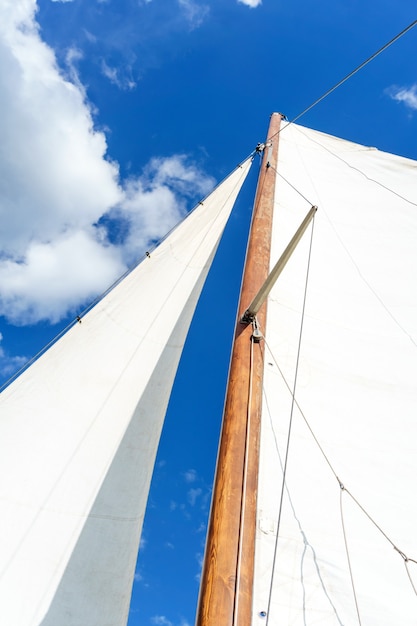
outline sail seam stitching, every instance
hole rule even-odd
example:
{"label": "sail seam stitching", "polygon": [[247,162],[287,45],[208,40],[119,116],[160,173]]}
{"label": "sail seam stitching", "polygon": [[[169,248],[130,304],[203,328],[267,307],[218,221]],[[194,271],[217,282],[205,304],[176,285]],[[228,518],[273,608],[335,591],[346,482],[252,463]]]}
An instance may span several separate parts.
{"label": "sail seam stitching", "polygon": [[348,161],[328,148],[320,142],[315,139],[311,136],[307,135],[300,127],[296,127],[296,131],[303,135],[306,139],[315,144],[319,146],[329,154],[343,163],[348,167],[353,170],[357,172],[361,175],[367,180],[374,183],[378,186],[399,198],[404,201],[413,206],[417,206],[417,203],[407,198],[396,191],[377,180],[368,176],[364,171],[348,162]]}
{"label": "sail seam stitching", "polygon": [[[410,340],[413,345],[417,347],[417,343],[411,334],[400,322],[395,316],[364,275],[347,246],[344,242],[330,218],[325,209],[325,203],[320,202],[320,206],[328,222],[334,233],[357,272],[363,282],[378,301],[388,315],[396,325],[405,335]],[[330,154],[341,161],[352,169],[363,175],[368,180],[378,185],[397,196],[406,202],[416,207],[417,204],[400,195],[393,190],[383,185],[374,179],[369,178],[365,173],[351,165],[346,161],[317,141],[303,132],[299,127],[295,129],[310,141],[316,144],[325,150]],[[299,155],[301,160],[303,155]],[[311,181],[313,185],[314,187],[314,181]],[[290,186],[292,185],[287,181]]]}

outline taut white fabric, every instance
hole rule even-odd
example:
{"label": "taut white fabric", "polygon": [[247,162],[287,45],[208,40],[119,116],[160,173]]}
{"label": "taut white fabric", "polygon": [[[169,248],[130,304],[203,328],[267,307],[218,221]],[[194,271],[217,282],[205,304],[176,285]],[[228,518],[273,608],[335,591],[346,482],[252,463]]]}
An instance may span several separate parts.
{"label": "taut white fabric", "polygon": [[[291,408],[291,390],[294,384],[311,230],[307,231],[275,287],[269,301],[265,353],[265,388],[262,423],[261,464],[257,525],[256,576],[253,625],[352,626],[415,626],[417,622],[417,596],[410,582],[403,558],[340,486],[303,419],[301,410],[340,480],[394,544],[410,558],[417,560],[417,234],[417,163],[290,124],[280,135],[278,172],[310,201],[306,201],[280,176],[276,188],[272,259],[274,263],[312,204],[319,206],[315,217],[310,268],[285,489],[270,610],[268,615],[269,592],[285,451]],[[343,532],[340,499],[341,495],[347,545],[358,606],[356,610]],[[417,588],[417,564],[408,561],[410,574]]]}
{"label": "taut white fabric", "polygon": [[228,178],[134,270],[11,385],[0,396],[0,625],[11,626],[119,626],[126,623],[139,539],[157,446],[171,387],[194,308],[220,237],[238,192],[250,166],[249,159]]}

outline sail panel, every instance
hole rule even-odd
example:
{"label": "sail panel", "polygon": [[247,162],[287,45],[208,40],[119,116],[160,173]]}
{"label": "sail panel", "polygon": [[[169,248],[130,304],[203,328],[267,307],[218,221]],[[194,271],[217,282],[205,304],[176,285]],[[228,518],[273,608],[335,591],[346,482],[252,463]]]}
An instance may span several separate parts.
{"label": "sail panel", "polygon": [[[398,551],[417,561],[415,486],[417,426],[415,418],[417,355],[417,246],[417,193],[415,182],[417,163],[290,124],[280,135],[279,179],[276,191],[271,265],[275,262],[312,204],[319,206],[314,223],[310,261],[310,232],[304,236],[274,288],[269,301],[265,348],[265,374],[262,424],[253,623],[326,624],[376,623],[380,626],[415,624],[417,596],[409,577],[417,587],[417,564],[405,560]],[[291,430],[278,540],[276,541],[287,439]],[[296,382],[294,404],[291,396]]]}
{"label": "sail panel", "polygon": [[120,625],[126,623],[137,550],[155,456],[171,387],[193,312],[220,237],[238,192],[250,166],[249,159],[233,173],[138,266],[0,395],[0,490],[1,516],[0,551],[2,555],[0,586],[0,622],[12,626],[46,626]]}

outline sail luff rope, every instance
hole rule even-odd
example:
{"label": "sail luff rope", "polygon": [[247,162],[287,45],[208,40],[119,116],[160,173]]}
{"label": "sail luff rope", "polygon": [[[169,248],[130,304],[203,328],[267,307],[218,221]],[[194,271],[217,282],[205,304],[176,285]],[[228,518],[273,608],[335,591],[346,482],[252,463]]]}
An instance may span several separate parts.
{"label": "sail luff rope", "polygon": [[272,572],[269,593],[266,620],[266,626],[268,626],[272,597],[272,590],[273,586],[277,553],[279,536],[285,486],[291,436],[292,425],[295,402],[295,392],[297,383],[303,330],[307,293],[308,282],[311,257],[315,218],[313,216],[312,224],[306,274],[302,311],[299,336],[296,362],[293,389],[291,393],[292,399],[289,422],[287,440],[283,470],[279,508],[273,559],[272,566]]}
{"label": "sail luff rope", "polygon": [[343,509],[343,497],[344,487],[340,482],[340,495],[339,502],[341,519],[342,529],[349,572],[356,610],[359,626],[362,624],[360,615],[359,608],[353,574],[347,538],[344,520]]}
{"label": "sail luff rope", "polygon": [[385,44],[348,74],[306,108],[293,118],[283,127],[268,139],[272,139],[276,135],[280,133],[286,128],[297,121],[308,112],[344,83],[347,81],[388,48],[397,41],[417,24],[417,20],[415,20],[405,28],[388,42]]}
{"label": "sail luff rope", "polygon": [[[22,545],[25,538],[29,533],[33,525],[45,507],[46,503],[64,475],[73,458],[79,449],[88,433],[93,427],[101,411],[107,400],[112,394],[114,389],[123,375],[123,372],[128,368],[129,364],[135,356],[140,348],[141,342],[139,343],[111,388],[108,391],[101,405],[95,415],[93,420],[81,440],[73,451],[65,466],[48,493],[42,505],[24,534],[22,541],[10,557],[8,561],[0,571],[0,578],[6,572]],[[163,306],[170,296],[175,290],[182,277],[186,271],[187,264],[185,264],[181,273],[171,288],[165,299]],[[229,194],[218,208],[218,212],[213,221],[217,220],[223,208],[239,183],[237,180],[235,186],[230,190]],[[47,348],[44,348],[25,366],[21,369],[24,370],[45,352]],[[67,328],[58,335],[58,339],[71,327],[77,323],[77,317]],[[188,265],[192,260],[194,256],[198,251],[198,248],[193,251],[191,258],[188,259]],[[49,348],[58,340],[54,339],[48,345]],[[148,330],[157,322],[155,318]],[[14,380],[20,372],[10,379]],[[119,283],[121,279],[115,282],[115,286]],[[106,294],[112,289],[110,288],[104,293]]]}
{"label": "sail luff rope", "polygon": [[[250,440],[250,416],[252,400],[253,372],[253,349],[254,343],[252,334],[251,339],[249,373],[249,384],[246,423],[246,427],[243,474],[242,487],[242,493],[239,526],[238,552],[236,573],[232,626],[237,626],[238,622],[239,598],[241,576],[240,575],[242,560],[244,521],[244,515],[246,507],[246,489],[248,470],[248,462],[249,458],[248,449],[248,443]],[[257,323],[254,321],[253,326]]]}

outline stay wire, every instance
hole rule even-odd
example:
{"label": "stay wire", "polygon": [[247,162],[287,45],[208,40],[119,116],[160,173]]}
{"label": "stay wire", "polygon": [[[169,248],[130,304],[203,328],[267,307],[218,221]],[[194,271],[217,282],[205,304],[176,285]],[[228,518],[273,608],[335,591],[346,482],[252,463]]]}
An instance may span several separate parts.
{"label": "stay wire", "polygon": [[[326,462],[331,472],[334,476],[340,485],[340,481],[330,461],[319,442],[307,419],[307,418],[297,400],[294,397],[294,402],[300,413],[312,437]],[[285,377],[283,372],[278,363],[272,351],[270,346],[264,337],[265,344],[268,349],[271,356],[282,378],[282,379],[290,394],[292,394],[291,388]]]}
{"label": "stay wire", "polygon": [[[339,478],[336,471],[330,461],[313,430],[309,423],[305,414],[296,399],[294,398],[295,405],[298,409],[301,416],[313,439],[321,453],[331,472],[336,479],[341,490],[348,494],[352,500],[373,525],[388,542],[392,546],[394,550],[398,552],[403,559],[409,579],[415,594],[417,595],[417,589],[411,577],[408,566],[409,561],[417,564],[417,560],[409,557],[402,552],[360,503]],[[265,337],[264,339],[265,344],[282,378],[282,379],[290,394],[292,394],[291,388],[285,377],[283,372],[278,363]]]}
{"label": "stay wire", "polygon": [[281,491],[277,524],[276,536],[272,566],[272,570],[268,600],[266,626],[268,626],[271,606],[273,585],[276,563],[283,504],[283,499],[285,488],[290,444],[295,401],[295,392],[297,383],[299,366],[304,319],[306,303],[308,282],[310,266],[314,228],[314,219],[313,217],[311,232],[308,258],[302,310],[299,336],[296,363],[293,389],[291,393],[292,399],[285,455],[283,469],[283,474],[281,486]]}
{"label": "stay wire", "polygon": [[303,116],[338,88],[347,81],[388,48],[397,41],[417,24],[417,20],[415,20],[405,28],[388,42],[379,49],[348,74],[316,100],[287,123],[287,125],[283,127],[271,136],[269,140],[280,133],[283,129],[299,120]]}
{"label": "stay wire", "polygon": [[310,207],[315,206],[315,203],[309,201],[307,197],[303,195],[301,191],[298,189],[280,173],[276,167],[272,166],[271,167],[271,168],[280,178],[284,180],[284,182],[290,186],[298,195],[310,205]]}
{"label": "stay wire", "polygon": [[343,485],[341,485],[339,502],[342,528],[346,554],[348,565],[349,573],[352,589],[356,611],[358,619],[359,626],[362,624],[360,614],[357,596],[354,580],[351,562],[349,550],[348,545],[343,512],[343,493],[344,489]]}
{"label": "stay wire", "polygon": [[[338,482],[340,489],[349,495],[352,500],[373,525],[388,542],[399,555],[403,558],[409,580],[415,594],[417,595],[417,588],[413,581],[409,570],[408,563],[411,562],[417,564],[417,560],[409,557],[405,553],[400,550],[385,532],[341,481],[308,421],[306,416],[298,402],[293,396],[295,405],[298,409],[301,416],[312,437],[321,453],[331,472]],[[265,337],[264,338],[265,344],[282,378],[282,379],[290,394],[293,395],[291,388],[285,377],[283,372],[278,363]],[[344,523],[342,519],[343,532],[345,537]],[[346,539],[345,544],[347,551]],[[272,590],[272,582],[271,587]]]}
{"label": "stay wire", "polygon": [[[284,488],[285,486],[292,426],[294,407],[296,405],[315,442],[322,454],[332,473],[338,482],[340,489],[340,507],[342,528],[353,594],[359,625],[361,626],[361,621],[349,552],[343,514],[342,497],[343,490],[347,493],[358,507],[375,527],[399,554],[403,558],[408,578],[415,594],[417,595],[417,589],[413,581],[408,565],[410,561],[417,564],[417,560],[407,557],[395,544],[346,487],[339,478],[329,459],[321,446],[300,406],[295,398],[301,346],[307,291],[313,237],[314,221],[313,218],[308,261],[300,330],[293,389],[289,385],[284,376],[282,371],[277,362],[265,337],[264,336],[265,344],[278,368],[285,384],[291,395],[292,401],[285,456],[283,468],[283,474],[275,545],[272,566],[272,572],[268,597],[267,617],[266,626],[268,626],[271,605],[273,584],[276,562],[279,535],[282,512]],[[310,202],[302,194],[285,179],[288,184],[308,202]]]}
{"label": "stay wire", "polygon": [[412,559],[404,559],[404,562],[407,574],[411,585],[413,589],[415,594],[417,595],[417,590],[415,585],[412,579],[411,574],[409,570],[408,563],[409,561],[413,561],[415,563],[417,562]]}

